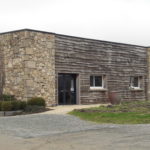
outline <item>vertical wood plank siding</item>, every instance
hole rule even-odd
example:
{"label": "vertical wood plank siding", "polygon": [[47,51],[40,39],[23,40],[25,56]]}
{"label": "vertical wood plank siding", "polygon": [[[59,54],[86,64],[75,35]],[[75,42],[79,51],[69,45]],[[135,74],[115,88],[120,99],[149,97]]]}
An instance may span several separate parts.
{"label": "vertical wood plank siding", "polygon": [[[55,46],[56,52],[55,56],[56,78],[56,88],[57,86],[57,77],[58,73],[74,73],[79,74],[80,78],[80,102],[83,104],[96,103],[105,102],[108,97],[108,91],[116,91],[121,96],[123,100],[145,100],[146,98],[147,65],[147,61],[146,48],[138,46],[123,44],[114,43],[102,41],[79,38],[60,35],[55,34]],[[106,75],[107,79],[107,91],[90,91],[90,75]],[[130,76],[135,76],[137,75],[143,77],[143,90],[135,91],[129,89],[130,80]],[[58,95],[58,91],[56,91],[56,95]]]}

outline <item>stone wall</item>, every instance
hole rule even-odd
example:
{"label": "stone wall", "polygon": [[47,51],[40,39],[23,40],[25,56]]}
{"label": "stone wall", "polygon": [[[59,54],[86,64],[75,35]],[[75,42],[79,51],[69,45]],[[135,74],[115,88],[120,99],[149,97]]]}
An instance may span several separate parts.
{"label": "stone wall", "polygon": [[54,39],[54,35],[48,34],[44,34],[39,32],[25,31],[19,31],[21,32],[17,32],[2,34],[0,36],[0,49],[4,54],[3,58],[5,75],[3,93],[15,95],[18,99],[22,100],[26,100],[31,97],[38,96],[45,98],[48,105],[53,104],[55,104],[55,53],[54,46],[55,42]]}
{"label": "stone wall", "polygon": [[51,105],[56,103],[55,100],[55,50],[54,48],[55,44],[54,35],[44,33],[28,31],[27,33],[26,31],[27,42],[28,44],[25,50],[25,60],[24,58],[25,66],[25,77],[24,75],[25,81],[25,95],[27,98],[35,96],[40,96],[46,99],[47,100],[47,104]]}
{"label": "stone wall", "polygon": [[3,92],[5,94],[10,94],[15,95],[19,100],[24,99],[24,94],[25,89],[24,84],[25,86],[24,76],[25,72],[24,71],[24,57],[25,53],[26,41],[25,32],[18,32],[16,33],[12,33],[4,34],[0,35],[0,49],[2,54],[3,52],[3,60],[2,60],[4,72],[3,79],[4,77]]}
{"label": "stone wall", "polygon": [[2,45],[3,47],[1,40],[2,42],[1,35],[0,37],[0,96],[1,96],[3,92],[4,80],[5,76],[4,67],[4,52],[2,48]]}

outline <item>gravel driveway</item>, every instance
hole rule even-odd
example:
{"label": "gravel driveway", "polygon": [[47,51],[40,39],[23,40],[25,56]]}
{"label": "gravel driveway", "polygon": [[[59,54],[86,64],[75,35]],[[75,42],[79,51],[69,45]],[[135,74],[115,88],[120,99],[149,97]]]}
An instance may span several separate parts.
{"label": "gravel driveway", "polygon": [[[57,114],[37,114],[33,115],[29,115],[9,117],[0,117],[0,144],[3,150],[10,150],[10,148],[13,150],[13,147],[15,147],[14,150],[27,150],[25,149],[32,150],[49,150],[49,149],[53,150],[58,149],[63,150],[78,149],[76,150],[82,149],[91,150],[89,149],[97,150],[101,149],[110,150],[118,150],[116,149],[123,150],[144,150],[142,149],[149,150],[150,148],[150,125],[124,125],[102,124],[98,124],[81,120],[73,116],[64,114],[61,115]],[[23,144],[26,143],[26,145]]]}
{"label": "gravel driveway", "polygon": [[[99,125],[95,123],[89,122],[84,121],[77,118],[73,116],[65,114],[61,115],[47,114],[36,114],[34,115],[28,115],[9,117],[0,117],[0,134],[12,135],[25,138],[35,137],[47,135],[51,135],[63,133],[67,133],[81,131],[93,129],[103,128],[109,125]],[[113,125],[110,127],[114,127]]]}

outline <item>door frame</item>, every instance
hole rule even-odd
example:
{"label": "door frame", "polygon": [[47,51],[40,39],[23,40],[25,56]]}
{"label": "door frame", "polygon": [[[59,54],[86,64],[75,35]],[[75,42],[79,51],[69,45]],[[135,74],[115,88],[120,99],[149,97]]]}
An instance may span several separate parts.
{"label": "door frame", "polygon": [[59,74],[71,74],[76,75],[76,104],[73,105],[77,105],[81,104],[80,99],[80,74],[78,73],[74,73],[66,72],[68,73],[64,72],[66,73],[62,72],[58,72],[56,78],[56,90],[57,88],[56,93],[56,102],[58,106],[59,104],[59,88],[58,90],[59,86],[58,83],[59,85],[58,80],[59,80],[58,77],[59,79]]}

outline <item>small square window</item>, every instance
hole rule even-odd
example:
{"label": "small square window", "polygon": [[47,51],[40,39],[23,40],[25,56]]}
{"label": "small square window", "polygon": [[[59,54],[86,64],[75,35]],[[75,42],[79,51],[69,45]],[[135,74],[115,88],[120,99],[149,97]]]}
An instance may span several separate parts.
{"label": "small square window", "polygon": [[104,77],[102,76],[90,76],[90,88],[104,88]]}
{"label": "small square window", "polygon": [[130,77],[130,87],[136,89],[140,89],[141,87],[142,81],[142,77],[140,76],[133,76],[135,77]]}

